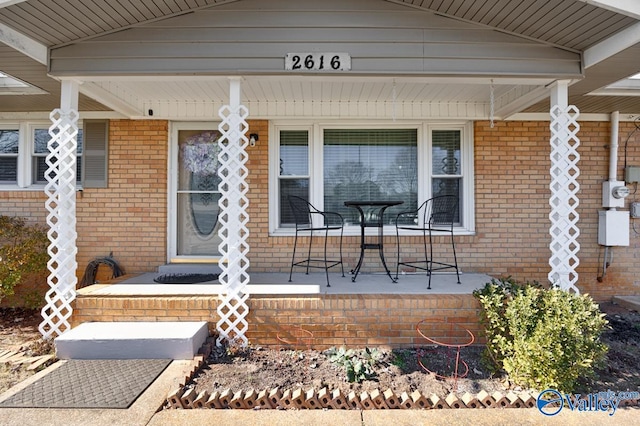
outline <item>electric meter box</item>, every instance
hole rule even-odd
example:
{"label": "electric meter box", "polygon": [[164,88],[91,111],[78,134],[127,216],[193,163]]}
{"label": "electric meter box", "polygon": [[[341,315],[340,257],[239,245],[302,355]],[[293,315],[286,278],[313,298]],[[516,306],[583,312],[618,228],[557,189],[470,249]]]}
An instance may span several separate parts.
{"label": "electric meter box", "polygon": [[624,207],[625,203],[625,199],[629,194],[629,190],[625,185],[625,181],[604,181],[603,184],[603,197],[602,199],[603,207],[608,208],[620,208]]}
{"label": "electric meter box", "polygon": [[629,226],[630,220],[628,211],[607,210],[605,211],[599,211],[598,244],[606,246],[629,246]]}

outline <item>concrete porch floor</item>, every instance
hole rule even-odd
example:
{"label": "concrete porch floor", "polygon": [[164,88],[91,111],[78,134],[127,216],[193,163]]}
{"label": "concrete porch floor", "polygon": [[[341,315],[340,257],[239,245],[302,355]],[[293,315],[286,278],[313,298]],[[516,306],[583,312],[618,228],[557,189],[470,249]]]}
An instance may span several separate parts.
{"label": "concrete porch floor", "polygon": [[[303,272],[293,273],[292,282],[288,282],[289,273],[261,273],[250,273],[249,294],[269,294],[273,295],[296,294],[316,294],[329,295],[352,294],[396,294],[403,295],[470,294],[475,290],[481,288],[492,279],[489,275],[474,273],[460,273],[461,284],[457,284],[455,273],[437,273],[432,276],[431,290],[427,289],[427,276],[423,274],[401,274],[395,284],[386,274],[372,273],[374,274],[360,273],[355,283],[351,281],[351,277],[346,271],[344,278],[340,273],[333,272],[329,274],[330,287],[327,287],[325,274],[315,272],[307,275]],[[129,275],[107,284],[98,284],[78,290],[82,294],[113,296],[136,295],[214,295],[220,292],[221,286],[218,281],[213,281],[196,284],[161,284],[153,281],[160,273],[145,273],[138,275]]]}

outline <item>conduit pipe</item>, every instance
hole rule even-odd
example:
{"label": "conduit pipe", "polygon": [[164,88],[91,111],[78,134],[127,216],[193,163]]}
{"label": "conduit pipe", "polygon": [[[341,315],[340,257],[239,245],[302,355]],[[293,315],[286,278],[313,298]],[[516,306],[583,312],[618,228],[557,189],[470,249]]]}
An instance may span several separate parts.
{"label": "conduit pipe", "polygon": [[611,132],[610,152],[609,175],[609,181],[617,181],[618,150],[618,144],[619,122],[619,111],[614,111],[616,112],[611,113]]}
{"label": "conduit pipe", "polygon": [[625,185],[625,182],[617,180],[618,155],[619,111],[611,112],[610,121],[611,125],[610,138],[609,179],[603,183],[603,206],[606,210],[599,211],[598,243],[604,246],[604,255],[602,269],[602,274],[596,278],[601,282],[606,274],[607,269],[613,261],[613,246],[629,246],[629,212],[617,210],[617,208],[624,208],[624,199],[629,193],[628,189]]}

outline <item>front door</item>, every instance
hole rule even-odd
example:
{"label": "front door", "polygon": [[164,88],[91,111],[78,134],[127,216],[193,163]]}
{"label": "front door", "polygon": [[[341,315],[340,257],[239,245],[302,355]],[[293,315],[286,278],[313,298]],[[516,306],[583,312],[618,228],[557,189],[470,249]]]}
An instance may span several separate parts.
{"label": "front door", "polygon": [[218,140],[220,136],[215,123],[174,123],[172,135],[170,178],[172,181],[169,204],[170,225],[169,257],[172,262],[193,262],[213,260],[219,257],[218,247],[221,241],[218,235],[219,223],[218,218],[220,193],[218,187],[220,180],[218,176]]}

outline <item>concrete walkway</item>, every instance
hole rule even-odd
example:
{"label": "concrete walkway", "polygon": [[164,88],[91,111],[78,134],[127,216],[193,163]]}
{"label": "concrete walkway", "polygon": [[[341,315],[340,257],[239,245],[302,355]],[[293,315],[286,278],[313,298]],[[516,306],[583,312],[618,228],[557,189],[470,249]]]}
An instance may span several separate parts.
{"label": "concrete walkway", "polygon": [[[161,375],[138,399],[129,409],[44,409],[0,408],[0,425],[13,426],[135,426],[234,425],[271,426],[275,425],[336,426],[378,426],[453,425],[490,426],[505,425],[566,425],[587,426],[640,424],[640,409],[620,409],[612,416],[599,412],[572,412],[566,409],[554,417],[545,417],[536,409],[491,409],[427,410],[294,410],[216,410],[210,409],[157,411],[163,404],[169,392],[177,387],[180,380],[186,373],[192,361],[173,361]],[[0,401],[5,399],[59,366],[58,362],[0,396]]]}

